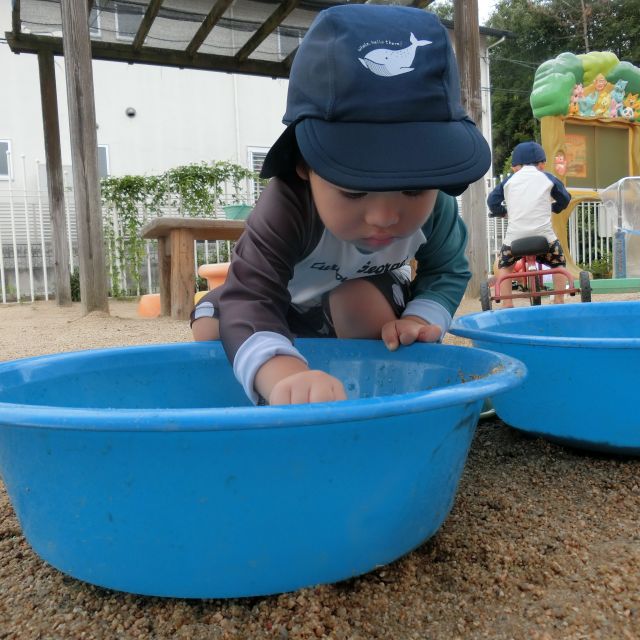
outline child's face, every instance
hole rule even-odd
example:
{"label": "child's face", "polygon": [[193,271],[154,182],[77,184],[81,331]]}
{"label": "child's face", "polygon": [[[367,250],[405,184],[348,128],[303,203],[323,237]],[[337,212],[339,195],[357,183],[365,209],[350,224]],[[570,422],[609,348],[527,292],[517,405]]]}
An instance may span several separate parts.
{"label": "child's face", "polygon": [[438,193],[436,189],[398,192],[359,192],[337,186],[325,180],[311,170],[299,168],[298,173],[304,179],[309,180],[314,201],[319,215],[325,226],[335,237],[353,244],[359,249],[370,252],[381,250],[401,238],[408,237],[424,224],[431,213]]}

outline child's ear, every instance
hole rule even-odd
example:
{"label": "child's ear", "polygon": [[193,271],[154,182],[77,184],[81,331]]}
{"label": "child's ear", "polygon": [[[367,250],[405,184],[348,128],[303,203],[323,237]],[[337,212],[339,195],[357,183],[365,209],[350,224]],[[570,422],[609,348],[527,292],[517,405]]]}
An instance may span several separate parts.
{"label": "child's ear", "polygon": [[296,172],[299,177],[303,180],[309,181],[309,175],[310,171],[308,166],[305,162],[301,161],[296,164]]}

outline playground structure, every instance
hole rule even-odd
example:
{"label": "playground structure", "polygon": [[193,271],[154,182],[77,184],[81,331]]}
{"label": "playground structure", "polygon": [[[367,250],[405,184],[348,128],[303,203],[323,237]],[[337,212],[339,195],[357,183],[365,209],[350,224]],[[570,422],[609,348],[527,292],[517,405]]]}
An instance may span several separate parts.
{"label": "playground structure", "polygon": [[547,169],[564,182],[572,196],[572,202],[566,210],[553,217],[553,227],[565,253],[568,270],[577,278],[581,269],[570,254],[567,233],[568,223],[577,206],[590,201],[602,203],[614,238],[614,279],[623,279],[640,276],[640,241],[633,237],[640,228],[640,213],[638,209],[638,179],[633,177],[640,175],[640,69],[628,62],[621,62],[613,52],[595,52],[577,55],[567,52],[543,63],[536,71],[530,101],[534,116],[540,120],[542,145],[549,161]]}

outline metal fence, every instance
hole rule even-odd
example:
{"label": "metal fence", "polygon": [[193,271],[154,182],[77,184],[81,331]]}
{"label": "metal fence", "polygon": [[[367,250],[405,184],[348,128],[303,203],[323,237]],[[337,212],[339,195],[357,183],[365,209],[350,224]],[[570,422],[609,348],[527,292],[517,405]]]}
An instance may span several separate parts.
{"label": "metal fence", "polygon": [[[9,188],[0,192],[0,290],[2,303],[32,301],[55,297],[53,265],[54,261],[51,239],[52,235],[47,194],[44,190],[17,190]],[[586,202],[578,205],[570,219],[568,231],[569,250],[576,263],[589,267],[593,261],[611,254],[612,248],[611,232],[604,220],[603,209],[599,202]],[[145,257],[140,281],[135,283],[122,264],[116,265],[120,280],[120,291],[133,295],[159,291],[156,241],[147,241],[145,245]],[[194,281],[200,264],[228,260],[231,248],[230,243],[225,241],[214,242],[200,241],[195,245]],[[78,265],[77,250],[77,238],[73,193],[70,187],[65,187],[65,207],[70,268],[71,274]],[[507,220],[490,218],[487,227],[487,269],[491,272],[507,228]],[[181,215],[178,210],[168,209],[160,212],[164,215]],[[254,196],[248,188],[245,201],[252,202]],[[148,218],[146,212],[140,211],[141,220]],[[222,209],[217,214],[223,219],[225,214]]]}
{"label": "metal fence", "polygon": [[605,258],[612,259],[614,230],[609,223],[609,219],[601,202],[593,201],[579,203],[569,221],[568,230],[568,239],[570,250],[576,264],[589,268],[595,260],[601,260]]}
{"label": "metal fence", "polygon": [[[16,190],[9,185],[8,189],[0,190],[0,299],[2,303],[36,301],[55,297],[54,259],[52,241],[52,229],[47,192],[42,190]],[[132,277],[124,257],[111,255],[105,245],[109,277],[115,269],[119,282],[118,290],[126,295],[138,295],[159,290],[156,241],[146,241],[140,281]],[[230,242],[224,241],[199,241],[195,243],[194,282],[199,264],[227,260],[231,250]],[[69,250],[69,266],[71,275],[78,266],[77,235],[75,208],[72,189],[65,187],[66,236]],[[182,216],[179,208],[166,207],[160,211],[161,215]],[[152,217],[146,211],[139,211],[141,224]],[[241,194],[249,204],[253,201],[252,191],[248,188],[245,194]],[[224,207],[215,212],[217,218],[225,218]],[[113,227],[116,234],[123,234],[116,221]]]}

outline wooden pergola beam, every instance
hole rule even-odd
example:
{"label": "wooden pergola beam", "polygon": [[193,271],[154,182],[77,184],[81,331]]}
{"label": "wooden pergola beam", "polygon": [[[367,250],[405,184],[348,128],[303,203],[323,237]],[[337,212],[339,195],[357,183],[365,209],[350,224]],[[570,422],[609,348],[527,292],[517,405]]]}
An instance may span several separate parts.
{"label": "wooden pergola beam", "polygon": [[12,13],[12,31],[15,33],[20,33],[21,31],[20,5],[20,0],[14,0],[13,4]]}
{"label": "wooden pergola beam", "polygon": [[[288,68],[281,63],[265,60],[251,59],[239,62],[233,57],[208,54],[197,54],[191,58],[183,51],[172,51],[151,47],[144,47],[134,55],[129,44],[91,40],[92,59],[152,65],[234,73],[280,78],[288,78]],[[63,44],[61,38],[28,34],[17,35],[6,31],[5,36],[13,53],[37,53],[42,50],[50,51],[55,55],[63,55]]]}
{"label": "wooden pergola beam", "polygon": [[280,5],[258,29],[253,35],[238,52],[233,58],[240,63],[244,62],[251,54],[282,22],[297,6],[301,0],[287,0]]}
{"label": "wooden pergola beam", "polygon": [[[294,58],[297,52],[298,48],[297,46],[287,57],[283,59],[282,64],[286,69],[288,74]],[[367,2],[367,0],[351,0],[350,4],[363,4]],[[434,0],[427,0],[427,2],[431,2]]]}
{"label": "wooden pergola beam", "polygon": [[224,14],[228,7],[232,4],[233,0],[218,0],[209,13],[185,50],[187,56],[192,57],[196,54],[199,48],[218,22]]}
{"label": "wooden pergola beam", "polygon": [[137,52],[141,49],[161,6],[163,0],[151,0],[146,10],[135,37],[131,46],[133,51]]}

